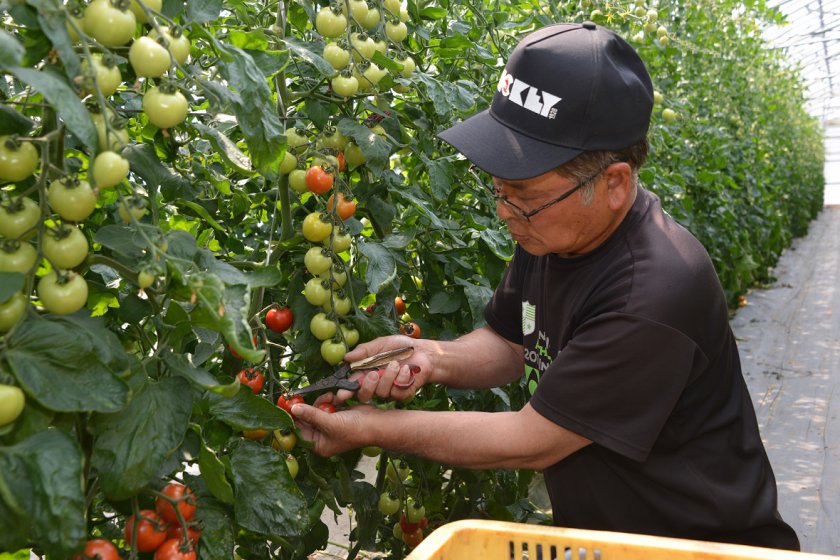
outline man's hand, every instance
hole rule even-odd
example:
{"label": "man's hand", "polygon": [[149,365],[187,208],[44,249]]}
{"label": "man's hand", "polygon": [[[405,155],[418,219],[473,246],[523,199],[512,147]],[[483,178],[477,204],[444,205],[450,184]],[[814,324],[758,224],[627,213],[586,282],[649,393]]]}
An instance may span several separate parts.
{"label": "man's hand", "polygon": [[296,404],[291,408],[291,412],[304,439],[314,443],[314,452],[321,456],[328,457],[353,449],[363,447],[370,444],[369,431],[365,426],[365,420],[377,414],[378,410],[374,407],[362,405],[332,413],[317,408],[317,405],[326,402],[337,402],[332,394],[325,394],[317,398],[315,406]]}

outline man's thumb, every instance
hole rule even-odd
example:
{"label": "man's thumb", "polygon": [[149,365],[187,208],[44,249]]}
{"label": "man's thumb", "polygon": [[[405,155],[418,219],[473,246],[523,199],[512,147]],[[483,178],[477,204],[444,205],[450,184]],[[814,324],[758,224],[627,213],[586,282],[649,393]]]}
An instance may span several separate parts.
{"label": "man's thumb", "polygon": [[305,422],[314,424],[316,419],[317,419],[318,413],[322,412],[315,407],[305,404],[297,403],[292,406],[290,410],[292,416]]}

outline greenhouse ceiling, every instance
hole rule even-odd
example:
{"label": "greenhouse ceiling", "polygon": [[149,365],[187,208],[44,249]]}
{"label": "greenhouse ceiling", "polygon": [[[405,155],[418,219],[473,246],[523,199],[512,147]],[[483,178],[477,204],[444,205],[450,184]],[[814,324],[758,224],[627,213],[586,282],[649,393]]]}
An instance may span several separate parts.
{"label": "greenhouse ceiling", "polygon": [[809,111],[821,119],[825,126],[840,126],[840,39],[840,0],[768,0],[768,6],[778,7],[786,16],[788,23],[782,26],[773,27],[767,30],[766,36],[773,45],[787,50],[792,58],[801,64],[803,76],[808,86]]}

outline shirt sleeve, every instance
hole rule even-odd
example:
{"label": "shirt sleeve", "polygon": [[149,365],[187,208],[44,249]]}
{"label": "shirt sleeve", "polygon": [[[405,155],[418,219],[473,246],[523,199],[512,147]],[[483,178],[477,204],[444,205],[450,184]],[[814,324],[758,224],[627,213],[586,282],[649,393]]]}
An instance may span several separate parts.
{"label": "shirt sleeve", "polygon": [[608,312],[581,325],[544,373],[530,402],[536,411],[548,419],[594,442],[631,459],[641,461],[645,460],[695,369],[706,365],[707,359],[692,340],[672,327],[637,316]]}
{"label": "shirt sleeve", "polygon": [[523,257],[518,246],[514,255],[492,297],[485,308],[485,319],[488,325],[499,335],[512,342],[521,345],[523,341],[521,310],[522,306],[521,290],[522,292],[520,269]]}

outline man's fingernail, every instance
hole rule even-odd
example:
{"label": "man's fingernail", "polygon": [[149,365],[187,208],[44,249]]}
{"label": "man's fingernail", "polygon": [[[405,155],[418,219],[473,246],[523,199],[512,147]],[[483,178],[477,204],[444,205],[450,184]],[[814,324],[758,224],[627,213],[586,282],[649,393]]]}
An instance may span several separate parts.
{"label": "man's fingernail", "polygon": [[380,371],[370,371],[367,375],[367,379],[374,381],[378,380],[381,376],[381,375]]}
{"label": "man's fingernail", "polygon": [[290,412],[294,415],[298,415],[297,414],[296,410],[301,410],[301,406],[299,404],[295,404],[290,408]]}

